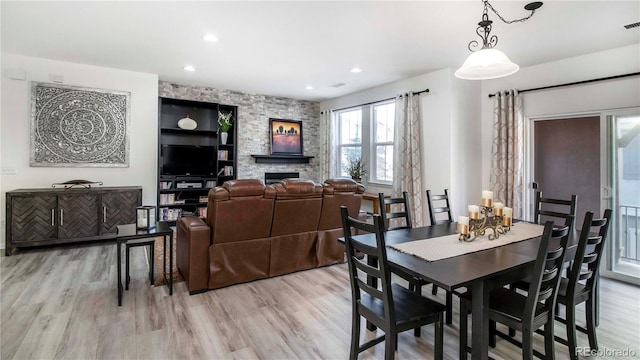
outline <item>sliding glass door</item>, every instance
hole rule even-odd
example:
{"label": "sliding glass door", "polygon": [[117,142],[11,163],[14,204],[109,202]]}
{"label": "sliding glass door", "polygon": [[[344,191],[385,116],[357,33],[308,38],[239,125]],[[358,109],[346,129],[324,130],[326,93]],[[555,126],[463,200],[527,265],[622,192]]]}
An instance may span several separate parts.
{"label": "sliding glass door", "polygon": [[611,202],[614,212],[614,217],[609,245],[608,270],[612,272],[615,277],[631,278],[637,281],[640,277],[640,110],[613,113],[608,118],[609,128],[609,171],[611,190]]}

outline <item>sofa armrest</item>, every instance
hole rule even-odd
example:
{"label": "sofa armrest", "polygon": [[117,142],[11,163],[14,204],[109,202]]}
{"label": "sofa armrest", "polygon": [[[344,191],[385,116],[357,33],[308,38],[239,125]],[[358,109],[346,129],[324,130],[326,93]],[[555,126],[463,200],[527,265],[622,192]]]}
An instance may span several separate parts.
{"label": "sofa armrest", "polygon": [[211,235],[211,230],[200,218],[193,216],[186,216],[178,219],[177,224],[176,255],[176,264],[186,283],[187,288],[191,294],[208,290],[209,264],[209,251]]}

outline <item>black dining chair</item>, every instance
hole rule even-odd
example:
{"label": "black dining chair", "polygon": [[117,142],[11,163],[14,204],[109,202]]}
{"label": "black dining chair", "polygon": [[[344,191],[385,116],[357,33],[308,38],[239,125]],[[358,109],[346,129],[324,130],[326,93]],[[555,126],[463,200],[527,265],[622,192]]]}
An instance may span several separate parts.
{"label": "black dining chair", "polygon": [[[391,273],[387,259],[385,241],[385,234],[383,222],[379,215],[373,215],[373,225],[349,216],[346,206],[341,206],[341,213],[352,294],[352,328],[350,354],[350,359],[357,359],[359,353],[385,340],[385,359],[389,360],[394,358],[397,345],[397,335],[401,332],[433,323],[435,327],[434,354],[435,359],[443,359],[443,314],[445,310],[444,306],[407,289],[395,283],[391,283]],[[385,334],[360,345],[361,316],[383,331]],[[375,234],[376,244],[367,244],[360,242],[352,236],[352,229]],[[370,265],[364,260],[356,257],[356,251],[360,251],[370,257],[377,258],[377,266]],[[367,277],[372,277],[379,286],[371,286],[367,281]]]}
{"label": "black dining chair", "polygon": [[[409,229],[413,227],[412,223],[410,202],[408,192],[404,191],[401,198],[385,198],[385,193],[379,193],[379,212],[386,230]],[[429,282],[416,278],[399,269],[392,268],[392,272],[407,281],[409,290],[414,291],[421,294],[422,286],[429,284]],[[452,297],[449,291],[446,298],[446,324],[452,324]],[[392,227],[389,222],[393,219],[404,219],[404,225]],[[420,329],[415,329],[416,336],[420,336]],[[434,284],[434,288],[433,295],[436,295],[437,288]],[[399,205],[402,209],[396,209]]]}
{"label": "black dining chair", "polygon": [[542,192],[536,190],[534,213],[534,223],[541,224],[547,220],[557,221],[557,219],[561,219],[565,220],[569,216],[573,216],[575,221],[577,202],[577,195],[572,195],[570,200],[547,198],[542,196]]}
{"label": "black dining chair", "polygon": [[[554,359],[554,323],[555,307],[561,275],[562,267],[566,253],[566,248],[570,232],[570,226],[555,228],[552,221],[546,221],[537,255],[530,278],[528,294],[524,295],[506,288],[498,288],[492,291],[489,296],[490,345],[495,346],[495,336],[497,335],[511,343],[522,348],[522,359],[532,359],[534,354],[541,358]],[[461,301],[460,320],[460,359],[466,359],[468,350],[467,343],[467,315],[470,311],[472,294],[468,291],[460,296]],[[544,326],[545,355],[533,349],[533,335],[535,330]],[[497,322],[522,332],[522,343],[506,334],[499,332],[496,328]],[[559,246],[554,246],[549,250],[549,244],[558,242]],[[473,334],[473,336],[487,336],[487,334]]]}
{"label": "black dining chair", "polygon": [[[427,200],[429,209],[429,213],[431,225],[434,225],[444,223],[449,223],[453,222],[449,200],[448,189],[444,189],[444,194],[440,195],[433,195],[430,190],[426,190],[427,196]],[[437,214],[444,214],[447,216],[441,219],[436,219]],[[438,205],[433,203],[438,202]]]}
{"label": "black dining chair", "polygon": [[[590,212],[586,213],[575,255],[571,269],[567,278],[561,278],[557,303],[565,305],[566,318],[563,318],[556,313],[556,319],[566,325],[567,333],[567,340],[556,337],[556,341],[560,342],[569,347],[569,353],[572,360],[578,360],[576,349],[577,345],[576,336],[576,329],[588,335],[590,350],[598,350],[596,331],[596,288],[599,276],[599,267],[612,214],[612,210],[607,208],[602,219],[593,219],[594,214]],[[575,306],[585,301],[586,313],[586,328],[581,327],[576,324]]]}
{"label": "black dining chair", "polygon": [[[393,198],[385,197],[385,193],[379,193],[379,213],[381,216],[386,230],[413,228],[411,215],[410,202],[408,192],[403,191],[401,198]],[[393,219],[404,220],[404,225],[390,227],[391,221]],[[392,210],[398,206],[402,206],[401,211],[392,211]],[[390,211],[386,211],[388,207]]]}
{"label": "black dining chair", "polygon": [[[444,194],[434,195],[430,190],[426,190],[430,221],[431,225],[449,223],[453,222],[453,218],[451,212],[448,189],[444,189]],[[452,324],[452,319],[451,312],[450,312],[452,301],[452,292],[446,292],[446,300],[448,308],[447,315],[447,324]],[[434,284],[432,288],[432,294],[437,296],[438,287]],[[437,214],[445,214],[445,217],[437,219],[440,215]]]}

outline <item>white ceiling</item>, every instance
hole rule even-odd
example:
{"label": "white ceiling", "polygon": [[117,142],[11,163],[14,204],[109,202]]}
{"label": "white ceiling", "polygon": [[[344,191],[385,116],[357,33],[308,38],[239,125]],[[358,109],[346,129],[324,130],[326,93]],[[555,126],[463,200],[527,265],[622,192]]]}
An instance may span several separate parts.
{"label": "white ceiling", "polygon": [[[467,43],[479,39],[475,31],[482,14],[482,1],[290,2],[215,2],[211,1],[179,2],[154,1],[140,2],[114,1],[95,2],[31,1],[3,1],[1,5],[1,48],[3,52],[158,74],[161,80],[269,95],[319,101],[340,96],[386,83],[448,67],[458,68],[468,54]],[[640,1],[552,1],[546,2],[529,21],[507,25],[503,23],[492,13],[488,13],[494,24],[492,33],[499,37],[498,47],[521,67],[632,44],[640,43],[640,28],[625,30],[623,25],[640,21]],[[524,1],[492,1],[493,6],[508,20],[525,16]],[[215,44],[200,39],[206,33],[212,33],[220,39]],[[195,66],[196,72],[187,72],[182,69],[187,63]],[[363,73],[354,74],[349,71],[354,66],[362,67]],[[342,88],[332,88],[336,83],[347,83]],[[304,90],[307,85],[313,86],[315,90]]]}

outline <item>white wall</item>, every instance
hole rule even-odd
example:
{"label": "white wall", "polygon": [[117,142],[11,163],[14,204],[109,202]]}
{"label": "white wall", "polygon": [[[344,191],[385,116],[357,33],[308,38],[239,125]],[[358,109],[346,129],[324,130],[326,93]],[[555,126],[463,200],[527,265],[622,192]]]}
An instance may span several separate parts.
{"label": "white wall", "polygon": [[[384,85],[320,103],[321,110],[341,108],[393,97],[400,93],[411,91],[420,91],[428,88],[431,92],[420,95],[423,184],[424,206],[426,210],[426,189],[431,189],[436,193],[442,193],[445,188],[449,188],[456,201],[452,204],[454,216],[462,213],[464,204],[468,203],[467,195],[480,186],[467,186],[474,181],[464,176],[466,171],[473,172],[480,166],[479,129],[480,124],[478,116],[480,108],[479,104],[480,88],[478,83],[462,82],[454,78],[452,69],[447,68],[430,73]],[[367,191],[375,193],[380,192],[390,193],[391,189],[387,187],[380,187],[367,184]],[[429,224],[428,213],[425,209],[424,214],[425,224]]]}
{"label": "white wall", "polygon": [[[154,74],[141,73],[30,57],[7,53],[1,53],[2,74],[1,85],[0,151],[0,166],[3,168],[12,167],[17,169],[17,175],[0,175],[0,217],[2,224],[0,231],[0,247],[5,248],[5,192],[20,188],[49,188],[52,184],[74,179],[84,179],[103,182],[105,186],[143,186],[143,204],[155,205],[156,200],[158,76]],[[50,75],[62,75],[64,84],[131,92],[130,131],[130,162],[128,168],[99,168],[29,167],[30,143],[30,113],[31,81],[50,82]],[[12,69],[25,70],[26,80],[15,80],[7,78],[7,71]]]}
{"label": "white wall", "polygon": [[[478,204],[481,199],[482,184],[481,179],[482,169],[481,156],[481,99],[481,83],[477,81],[469,81],[456,78],[452,72],[451,79],[453,88],[452,93],[452,105],[451,164],[451,186],[450,199],[453,218],[457,221],[457,216],[467,214],[467,204]],[[441,188],[438,193],[442,192]]]}
{"label": "white wall", "polygon": [[[491,157],[491,136],[493,117],[493,99],[488,98],[488,94],[513,88],[525,89],[574,82],[631,73],[640,71],[640,44],[628,46],[523,68],[517,73],[509,77],[482,82],[482,173],[483,187],[488,187]],[[625,78],[546,90],[530,92],[523,94],[525,118],[531,118],[583,112],[599,113],[604,110],[640,106],[640,76]]]}

